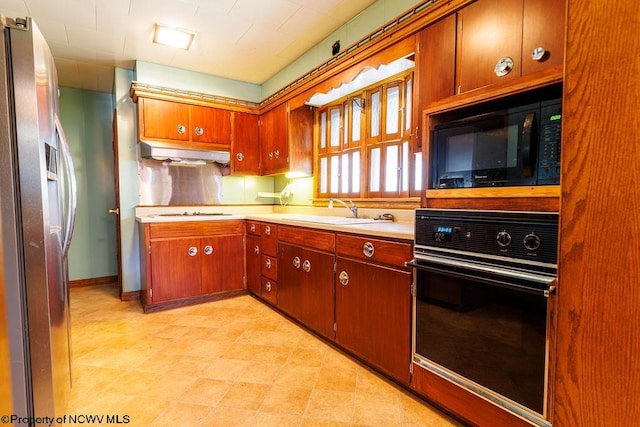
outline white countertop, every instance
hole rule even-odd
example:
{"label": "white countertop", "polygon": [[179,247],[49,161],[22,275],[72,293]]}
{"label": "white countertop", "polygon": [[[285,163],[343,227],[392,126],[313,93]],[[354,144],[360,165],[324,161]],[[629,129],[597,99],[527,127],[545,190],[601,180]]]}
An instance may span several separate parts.
{"label": "white countertop", "polygon": [[[373,216],[358,219],[354,220],[346,216],[330,215],[316,215],[296,213],[274,213],[265,208],[258,209],[234,206],[208,206],[204,208],[177,207],[169,208],[153,208],[142,207],[136,208],[136,221],[140,223],[157,223],[195,221],[247,220],[260,221],[322,230],[344,232],[362,235],[383,237],[414,241],[414,226],[412,222],[396,222],[380,220],[373,220]],[[182,215],[186,211],[189,215]],[[199,215],[192,215],[197,211]],[[335,213],[342,213],[340,210]]]}

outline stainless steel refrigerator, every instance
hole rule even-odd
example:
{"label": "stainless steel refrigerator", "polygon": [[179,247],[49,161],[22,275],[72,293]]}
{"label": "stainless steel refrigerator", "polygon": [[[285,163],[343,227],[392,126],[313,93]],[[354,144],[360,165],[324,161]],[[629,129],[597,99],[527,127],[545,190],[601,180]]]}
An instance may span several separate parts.
{"label": "stainless steel refrigerator", "polygon": [[0,38],[0,231],[4,269],[0,269],[5,288],[7,324],[11,371],[11,391],[14,414],[26,417],[50,417],[64,413],[71,387],[71,367],[67,256],[75,217],[75,181],[70,154],[58,116],[58,87],[56,70],[50,50],[38,28],[30,18],[12,19],[0,15],[2,27]]}

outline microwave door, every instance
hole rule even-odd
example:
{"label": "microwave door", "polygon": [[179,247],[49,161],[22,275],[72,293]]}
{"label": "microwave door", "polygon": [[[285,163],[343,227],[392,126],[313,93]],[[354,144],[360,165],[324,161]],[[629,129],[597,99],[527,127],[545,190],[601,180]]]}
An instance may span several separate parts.
{"label": "microwave door", "polygon": [[437,142],[434,146],[435,152],[434,158],[436,159],[433,170],[436,172],[433,177],[434,188],[457,188],[472,187],[473,154],[476,146],[476,136],[479,130],[476,126],[470,125],[466,126],[436,130],[434,137]]}

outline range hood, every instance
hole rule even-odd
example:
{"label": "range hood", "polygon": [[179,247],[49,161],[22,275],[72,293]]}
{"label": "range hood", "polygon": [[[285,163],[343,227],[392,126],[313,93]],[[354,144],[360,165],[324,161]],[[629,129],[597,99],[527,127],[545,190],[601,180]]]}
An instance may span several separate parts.
{"label": "range hood", "polygon": [[176,164],[194,165],[212,163],[216,162],[226,164],[230,162],[230,152],[226,151],[212,150],[203,149],[199,147],[192,147],[183,144],[152,141],[140,141],[139,146],[141,159],[153,159],[163,161],[169,161]]}

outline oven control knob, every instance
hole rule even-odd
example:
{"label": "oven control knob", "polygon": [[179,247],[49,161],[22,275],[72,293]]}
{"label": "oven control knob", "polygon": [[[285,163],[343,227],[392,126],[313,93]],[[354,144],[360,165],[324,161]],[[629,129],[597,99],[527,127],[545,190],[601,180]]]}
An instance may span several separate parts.
{"label": "oven control knob", "polygon": [[526,249],[533,251],[539,248],[541,243],[541,241],[539,237],[535,234],[533,233],[529,233],[531,234],[527,234],[524,238],[523,243]]}
{"label": "oven control knob", "polygon": [[508,247],[511,242],[511,235],[506,231],[502,231],[497,234],[496,240],[499,246],[502,247]]}

